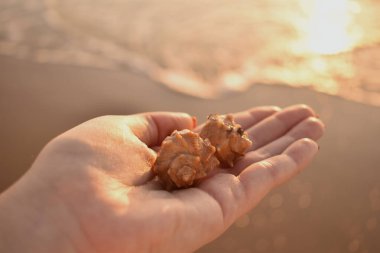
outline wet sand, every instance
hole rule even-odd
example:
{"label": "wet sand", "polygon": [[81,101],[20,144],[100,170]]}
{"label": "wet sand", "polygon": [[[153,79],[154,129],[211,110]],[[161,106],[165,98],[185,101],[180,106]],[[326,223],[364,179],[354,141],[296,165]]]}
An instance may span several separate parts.
{"label": "wet sand", "polygon": [[204,100],[176,93],[148,79],[129,72],[112,71],[47,64],[39,64],[0,56],[0,176],[0,191],[5,189],[26,171],[41,149],[50,139],[62,132],[88,119],[105,114],[127,114],[146,111],[168,110],[173,111],[184,111],[203,119],[210,112],[233,112],[253,106],[272,104],[282,106],[298,103],[307,103],[315,108],[327,125],[325,137],[320,141],[321,149],[320,154],[310,167],[298,177],[269,195],[255,210],[243,217],[220,238],[197,252],[234,252],[238,253],[257,252],[380,252],[380,243],[378,239],[380,232],[380,157],[379,153],[380,109],[304,89],[297,89],[281,86],[255,85],[245,92],[228,95],[224,99],[212,100]]}

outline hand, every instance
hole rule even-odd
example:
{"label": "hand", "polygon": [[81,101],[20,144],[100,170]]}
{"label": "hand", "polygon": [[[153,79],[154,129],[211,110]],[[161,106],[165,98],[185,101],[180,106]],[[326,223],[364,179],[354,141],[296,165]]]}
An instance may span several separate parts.
{"label": "hand", "polygon": [[178,113],[150,113],[127,116],[107,116],[94,119],[82,124],[57,137],[44,148],[30,170],[13,186],[0,196],[0,252],[9,252],[192,252],[222,234],[237,218],[250,210],[272,189],[300,172],[312,159],[318,150],[318,146],[314,141],[322,136],[324,129],[323,124],[309,107],[298,105],[281,110],[275,107],[259,107],[235,114],[235,119],[248,133],[253,145],[250,151],[231,169],[222,169],[217,174],[203,181],[196,187],[170,192],[163,190],[150,171],[157,155],[152,148],[160,145],[161,141],[175,129],[193,129],[195,124],[189,115]]}

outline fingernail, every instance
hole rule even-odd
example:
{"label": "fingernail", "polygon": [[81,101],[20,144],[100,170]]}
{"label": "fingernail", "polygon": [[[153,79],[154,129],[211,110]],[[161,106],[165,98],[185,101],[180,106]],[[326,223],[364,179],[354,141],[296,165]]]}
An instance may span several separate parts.
{"label": "fingernail", "polygon": [[192,121],[193,127],[194,129],[197,125],[197,118],[194,116],[192,116]]}

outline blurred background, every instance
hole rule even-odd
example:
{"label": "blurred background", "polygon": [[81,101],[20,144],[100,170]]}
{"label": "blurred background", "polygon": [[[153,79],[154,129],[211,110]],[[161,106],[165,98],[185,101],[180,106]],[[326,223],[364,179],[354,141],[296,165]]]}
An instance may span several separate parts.
{"label": "blurred background", "polygon": [[224,113],[237,111],[260,105],[286,106],[296,103],[305,103],[314,107],[327,125],[327,132],[321,143],[321,152],[311,167],[298,177],[269,195],[257,208],[237,221],[222,237],[197,252],[356,252],[361,253],[380,252],[380,61],[380,2],[375,0],[247,0],[236,1],[216,0],[201,1],[167,0],[156,1],[134,0],[0,0],[0,191],[5,190],[26,171],[45,144],[55,136],[88,119],[105,114],[127,114],[155,110],[183,111],[193,114],[203,121],[207,114],[215,112]]}

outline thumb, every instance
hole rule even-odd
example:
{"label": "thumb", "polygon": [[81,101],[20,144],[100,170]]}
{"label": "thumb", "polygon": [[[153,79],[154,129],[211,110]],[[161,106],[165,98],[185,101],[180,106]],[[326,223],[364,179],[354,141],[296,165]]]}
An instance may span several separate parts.
{"label": "thumb", "polygon": [[130,128],[137,137],[149,147],[159,146],[165,137],[169,135],[175,130],[189,129],[193,129],[196,125],[196,118],[191,116],[187,113],[167,112],[155,112],[153,113],[146,113],[134,115],[128,117],[128,124]]}

